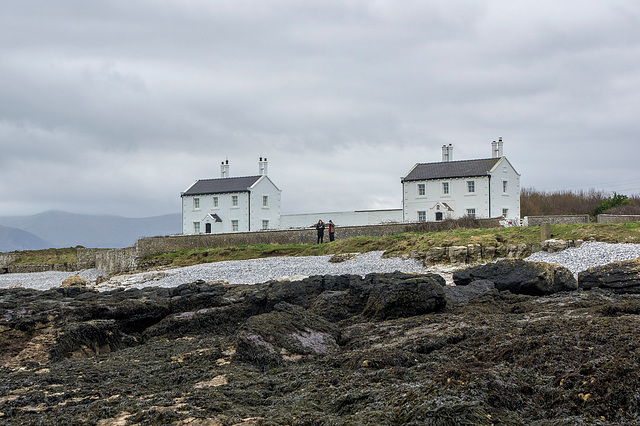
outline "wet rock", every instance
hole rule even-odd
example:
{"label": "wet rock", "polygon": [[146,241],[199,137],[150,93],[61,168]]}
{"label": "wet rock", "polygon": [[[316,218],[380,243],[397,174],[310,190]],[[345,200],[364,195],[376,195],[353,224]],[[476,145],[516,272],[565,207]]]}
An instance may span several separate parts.
{"label": "wet rock", "polygon": [[448,286],[444,287],[445,294],[446,298],[450,299],[455,302],[466,302],[479,295],[489,292],[497,292],[494,282],[489,280],[476,280],[467,285],[462,286]]}
{"label": "wet rock", "polygon": [[640,259],[633,259],[631,260],[621,261],[591,268],[578,274],[578,284],[581,289],[591,289],[595,287],[605,288],[618,293],[640,293]]}
{"label": "wet rock", "polygon": [[414,316],[437,311],[443,309],[446,304],[442,282],[430,275],[417,275],[398,273],[392,274],[370,274],[365,277],[365,282],[369,285],[367,301],[362,313],[363,316],[378,320]]}
{"label": "wet rock", "polygon": [[305,310],[300,307],[283,302],[276,305],[275,310],[266,314],[258,315],[251,317],[242,325],[237,337],[236,360],[248,362],[262,368],[269,368],[280,364],[288,359],[299,359],[294,355],[325,355],[336,351],[338,347],[337,343],[340,333],[338,328],[324,319]]}
{"label": "wet rock", "polygon": [[558,265],[539,262],[529,262],[517,259],[507,259],[498,262],[482,265],[454,272],[453,279],[456,285],[467,285],[477,280],[489,280],[495,283],[495,287],[500,291],[507,290],[515,294],[542,295],[552,294],[557,292],[574,290],[578,288],[576,279],[567,268]]}

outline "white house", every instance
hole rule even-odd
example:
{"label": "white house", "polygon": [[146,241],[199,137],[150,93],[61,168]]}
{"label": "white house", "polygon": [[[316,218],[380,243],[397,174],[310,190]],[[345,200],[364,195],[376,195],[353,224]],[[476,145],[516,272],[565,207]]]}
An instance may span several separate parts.
{"label": "white house", "polygon": [[280,229],[280,214],[281,192],[267,175],[267,159],[259,158],[259,174],[255,176],[237,177],[229,177],[229,165],[228,161],[221,163],[221,178],[198,180],[185,191],[181,193],[182,203],[182,234],[221,233],[275,229]]}
{"label": "white house", "polygon": [[442,162],[432,163],[417,163],[401,181],[403,192],[403,222],[427,221],[438,221],[469,216],[480,218],[503,217],[507,219],[520,219],[520,176],[502,153],[503,149],[502,138],[492,143],[492,157],[484,159],[453,161],[453,146],[449,144],[442,147]]}

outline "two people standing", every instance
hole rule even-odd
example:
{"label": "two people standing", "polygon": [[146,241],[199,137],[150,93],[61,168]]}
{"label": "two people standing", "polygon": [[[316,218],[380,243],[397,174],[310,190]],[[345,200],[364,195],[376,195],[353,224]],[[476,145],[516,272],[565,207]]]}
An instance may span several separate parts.
{"label": "two people standing", "polygon": [[[317,233],[317,244],[321,243],[323,242],[325,226],[324,222],[321,220],[319,220],[315,227],[316,227]],[[331,220],[327,223],[328,228],[329,236],[330,241],[334,241],[335,237],[335,226]]]}

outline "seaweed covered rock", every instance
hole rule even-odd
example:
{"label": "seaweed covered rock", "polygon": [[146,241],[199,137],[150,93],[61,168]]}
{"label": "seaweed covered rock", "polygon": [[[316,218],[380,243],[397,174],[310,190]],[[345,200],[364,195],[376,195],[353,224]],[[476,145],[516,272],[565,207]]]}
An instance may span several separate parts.
{"label": "seaweed covered rock", "polygon": [[310,355],[323,355],[335,352],[338,347],[337,343],[340,333],[338,328],[324,319],[305,310],[300,307],[283,302],[276,305],[274,311],[264,314],[253,316],[243,323],[237,337],[237,345],[235,359],[251,363],[262,368],[272,367],[278,365],[287,359],[297,359],[301,356]]}
{"label": "seaweed covered rock", "polygon": [[494,282],[489,280],[476,280],[467,285],[462,286],[448,286],[444,288],[446,297],[456,302],[466,302],[479,295],[489,292],[496,292],[496,288]]}
{"label": "seaweed covered rock", "polygon": [[378,320],[416,316],[440,310],[446,306],[444,291],[442,283],[432,275],[416,275],[396,272],[389,274],[370,274],[365,277],[365,286],[368,297],[362,315],[366,317]]}
{"label": "seaweed covered rock", "polygon": [[640,259],[632,259],[623,261],[615,262],[604,265],[591,268],[581,272],[578,275],[578,284],[581,289],[591,289],[595,287],[605,288],[618,293],[640,293]]}
{"label": "seaweed covered rock", "polygon": [[578,288],[577,282],[574,276],[567,268],[554,264],[539,262],[531,262],[518,259],[508,259],[478,266],[454,272],[453,279],[456,285],[467,285],[477,280],[491,280],[499,291],[507,290],[515,294],[540,295],[546,295],[564,291],[572,291]]}

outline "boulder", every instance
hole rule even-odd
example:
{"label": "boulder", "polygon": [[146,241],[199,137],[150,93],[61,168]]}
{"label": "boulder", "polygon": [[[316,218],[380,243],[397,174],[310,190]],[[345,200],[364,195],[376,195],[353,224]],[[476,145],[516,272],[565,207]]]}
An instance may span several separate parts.
{"label": "boulder", "polygon": [[370,274],[365,277],[365,288],[368,293],[368,297],[362,313],[364,317],[380,320],[407,317],[425,314],[443,309],[446,305],[443,287],[445,282],[443,278],[435,274],[427,274],[417,275],[396,272],[391,274]]}
{"label": "boulder", "polygon": [[540,262],[530,262],[518,259],[506,259],[500,261],[453,272],[453,279],[456,285],[467,285],[477,280],[489,280],[495,283],[495,287],[500,291],[507,290],[515,294],[540,295],[546,295],[564,291],[576,290],[578,287],[576,279],[568,269],[559,265]]}
{"label": "boulder", "polygon": [[625,260],[591,268],[581,272],[578,275],[578,284],[581,289],[590,289],[597,287],[609,289],[617,293],[640,293],[640,257],[639,259]]}
{"label": "boulder", "polygon": [[89,291],[88,286],[89,282],[76,275],[72,275],[67,278],[63,280],[60,287],[55,290],[67,297],[75,297],[80,294]]}
{"label": "boulder", "polygon": [[305,356],[323,355],[335,352],[338,348],[337,341],[341,335],[338,327],[298,306],[282,302],[276,305],[273,311],[265,314],[252,316],[244,322],[237,335],[235,360],[248,362],[264,369],[270,368],[278,365],[289,359],[295,360]]}

